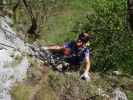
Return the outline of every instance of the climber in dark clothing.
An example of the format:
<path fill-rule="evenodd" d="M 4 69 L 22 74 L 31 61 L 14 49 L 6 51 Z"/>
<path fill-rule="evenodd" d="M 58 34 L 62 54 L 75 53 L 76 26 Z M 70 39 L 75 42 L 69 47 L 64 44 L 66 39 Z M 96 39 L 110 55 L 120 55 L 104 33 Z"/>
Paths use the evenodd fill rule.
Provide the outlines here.
<path fill-rule="evenodd" d="M 56 45 L 44 47 L 44 49 L 53 50 L 63 50 L 64 57 L 66 58 L 65 61 L 71 65 L 79 65 L 84 64 L 84 72 L 81 76 L 81 78 L 89 81 L 90 79 L 89 71 L 90 69 L 91 64 L 90 59 L 90 50 L 86 45 L 86 43 L 90 40 L 95 38 L 92 34 L 88 33 L 81 33 L 76 41 L 73 41 L 66 43 L 63 45 L 62 46 Z"/>

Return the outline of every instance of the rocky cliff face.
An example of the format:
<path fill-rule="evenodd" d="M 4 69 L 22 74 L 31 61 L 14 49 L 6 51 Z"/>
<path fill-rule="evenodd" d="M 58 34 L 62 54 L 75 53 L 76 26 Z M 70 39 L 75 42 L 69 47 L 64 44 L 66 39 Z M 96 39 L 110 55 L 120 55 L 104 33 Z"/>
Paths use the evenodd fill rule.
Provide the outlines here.
<path fill-rule="evenodd" d="M 20 39 L 17 35 L 12 29 L 10 25 L 12 24 L 12 22 L 10 18 L 6 16 L 2 17 L 0 15 L 0 100 L 11 100 L 11 97 L 9 92 L 14 83 L 18 81 L 22 81 L 25 78 L 27 69 L 28 69 L 29 64 L 26 56 L 24 52 L 25 52 L 27 47 L 24 43 L 24 41 Z"/>
<path fill-rule="evenodd" d="M 12 21 L 9 17 L 5 16 L 6 17 L 0 17 L 0 48 L 4 48 L 9 50 L 14 49 L 20 49 L 21 51 L 25 51 L 26 45 L 25 47 L 24 41 L 20 39 L 17 35 L 12 29 L 10 26 L 11 24 L 12 26 Z"/>

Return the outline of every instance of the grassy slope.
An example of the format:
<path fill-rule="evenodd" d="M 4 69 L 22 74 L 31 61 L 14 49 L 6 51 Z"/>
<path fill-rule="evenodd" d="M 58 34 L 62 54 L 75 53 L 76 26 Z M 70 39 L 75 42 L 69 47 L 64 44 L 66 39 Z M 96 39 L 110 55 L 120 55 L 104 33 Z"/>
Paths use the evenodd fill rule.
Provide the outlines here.
<path fill-rule="evenodd" d="M 69 73 L 67 72 L 64 74 L 62 74 L 56 71 L 54 71 L 50 69 L 45 70 L 45 71 L 42 75 L 40 80 L 36 79 L 37 75 L 38 74 L 34 74 L 34 76 L 32 79 L 28 79 L 26 82 L 22 83 L 17 86 L 13 88 L 12 93 L 14 100 L 85 100 L 88 98 L 89 98 L 98 94 L 98 88 L 102 89 L 109 96 L 113 89 L 112 86 L 112 81 L 117 82 L 117 86 L 123 85 L 127 88 L 127 84 L 132 83 L 131 79 L 125 76 L 126 77 L 117 76 L 119 77 L 112 75 L 114 76 L 107 74 L 109 75 L 105 75 L 96 73 L 91 73 L 92 75 L 92 80 L 91 82 L 87 82 L 82 80 L 79 80 L 79 73 L 77 72 L 73 72 Z M 133 93 L 125 88 L 124 91 L 129 94 L 128 95 L 129 100 L 132 100 L 133 98 Z M 104 99 L 100 96 L 96 96 L 95 99 L 96 100 L 107 100 L 109 99 Z M 35 71 L 33 72 L 35 73 Z M 27 83 L 28 81 L 28 85 Z"/>
<path fill-rule="evenodd" d="M 48 17 L 48 19 L 46 25 L 45 24 L 42 30 L 42 33 L 40 34 L 42 34 L 40 39 L 38 39 L 38 41 L 43 40 L 43 41 L 40 42 L 46 44 L 49 43 L 62 43 L 67 40 L 73 39 L 75 36 L 75 34 L 71 35 L 73 34 L 69 31 L 71 31 L 75 25 L 76 21 L 80 20 L 82 18 L 84 19 L 86 14 L 89 12 L 93 11 L 92 10 L 89 4 L 86 1 L 88 0 L 81 1 L 83 0 L 74 0 L 69 3 L 68 8 L 65 8 L 64 11 L 57 11 L 58 14 L 57 15 Z"/>

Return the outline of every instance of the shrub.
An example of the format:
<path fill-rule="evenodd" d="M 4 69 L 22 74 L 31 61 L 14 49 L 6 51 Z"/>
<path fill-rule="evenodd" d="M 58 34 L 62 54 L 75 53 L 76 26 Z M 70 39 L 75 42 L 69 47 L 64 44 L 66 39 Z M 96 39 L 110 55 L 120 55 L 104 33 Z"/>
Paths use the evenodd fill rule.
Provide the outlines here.
<path fill-rule="evenodd" d="M 89 1 L 89 3 L 91 6 L 93 10 L 93 13 L 89 14 L 89 11 L 88 14 L 87 13 L 85 17 L 83 17 L 78 21 L 77 22 L 73 29 L 73 30 L 75 33 L 79 33 L 84 31 L 88 31 L 93 32 L 96 36 L 97 38 L 95 42 L 93 43 L 92 43 L 91 47 L 94 48 L 93 53 L 93 70 L 102 71 L 113 70 L 117 70 L 118 68 L 125 71 L 130 71 L 132 74 L 132 70 L 131 72 L 133 62 L 131 54 L 131 39 L 130 34 L 128 30 L 127 13 L 127 1 L 123 0 L 93 0 Z"/>

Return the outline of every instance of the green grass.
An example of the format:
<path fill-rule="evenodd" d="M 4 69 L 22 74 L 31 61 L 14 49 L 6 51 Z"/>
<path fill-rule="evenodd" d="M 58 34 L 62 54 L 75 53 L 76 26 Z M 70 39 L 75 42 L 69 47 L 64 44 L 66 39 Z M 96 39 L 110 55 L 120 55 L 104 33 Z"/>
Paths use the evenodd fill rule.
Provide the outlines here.
<path fill-rule="evenodd" d="M 132 92 L 130 91 L 127 92 L 128 98 L 128 100 L 133 100 L 133 90 Z"/>
<path fill-rule="evenodd" d="M 20 83 L 12 89 L 11 93 L 13 100 L 29 100 L 29 97 L 32 92 L 32 88 L 33 89 L 29 84 L 22 83 Z"/>
<path fill-rule="evenodd" d="M 85 1 L 79 0 L 72 0 L 72 1 L 70 0 L 67 6 L 63 6 L 65 7 L 61 9 L 59 9 L 55 12 L 53 13 L 57 13 L 56 15 L 52 15 L 48 16 L 46 23 L 43 23 L 41 26 L 41 32 L 39 34 L 42 36 L 38 39 L 39 43 L 41 40 L 41 44 L 54 43 L 63 43 L 66 39 L 66 38 L 68 39 L 67 35 L 68 35 L 75 25 L 75 22 L 82 19 L 82 18 L 86 18 L 85 17 L 88 12 L 92 12 L 92 9 L 89 2 L 87 1 L 89 0 L 83 0 Z M 29 21 L 29 17 L 26 16 L 28 16 L 23 9 L 18 9 L 16 13 L 17 17 L 15 18 L 17 18 L 17 22 L 16 26 L 18 29 L 18 24 L 22 24 L 23 26 L 22 30 L 25 32 L 29 26 L 30 22 Z M 71 36 L 68 37 L 71 39 Z M 28 27 L 25 27 L 26 26 Z"/>
<path fill-rule="evenodd" d="M 19 84 L 12 89 L 11 93 L 13 98 L 15 98 L 12 100 L 29 100 L 30 97 L 35 98 L 37 99 L 35 100 L 63 100 L 63 98 L 66 98 L 70 100 L 75 100 L 79 99 L 79 100 L 91 97 L 97 95 L 97 89 L 99 88 L 107 92 L 104 92 L 109 95 L 112 91 L 113 90 L 112 85 L 112 80 L 113 82 L 115 78 L 116 79 L 118 84 L 117 83 L 118 88 L 122 83 L 125 87 L 127 84 L 125 83 L 129 82 L 130 78 L 126 78 L 114 76 L 109 75 L 105 74 L 102 75 L 98 73 L 91 73 L 92 80 L 91 82 L 87 82 L 79 79 L 80 77 L 80 76 L 79 72 L 71 72 L 59 73 L 59 72 L 48 69 L 48 71 L 41 75 L 41 80 L 37 80 L 35 81 L 39 81 L 34 84 L 32 84 L 30 83 L 34 83 L 36 75 L 34 78 L 27 81 L 23 83 Z M 125 92 L 127 93 L 129 100 L 132 100 L 133 97 L 133 93 L 129 91 Z M 98 100 L 103 100 L 101 96 L 99 96 L 95 99 Z M 34 74 L 35 71 L 36 70 L 32 70 Z M 124 91 L 126 91 L 125 89 Z"/>

